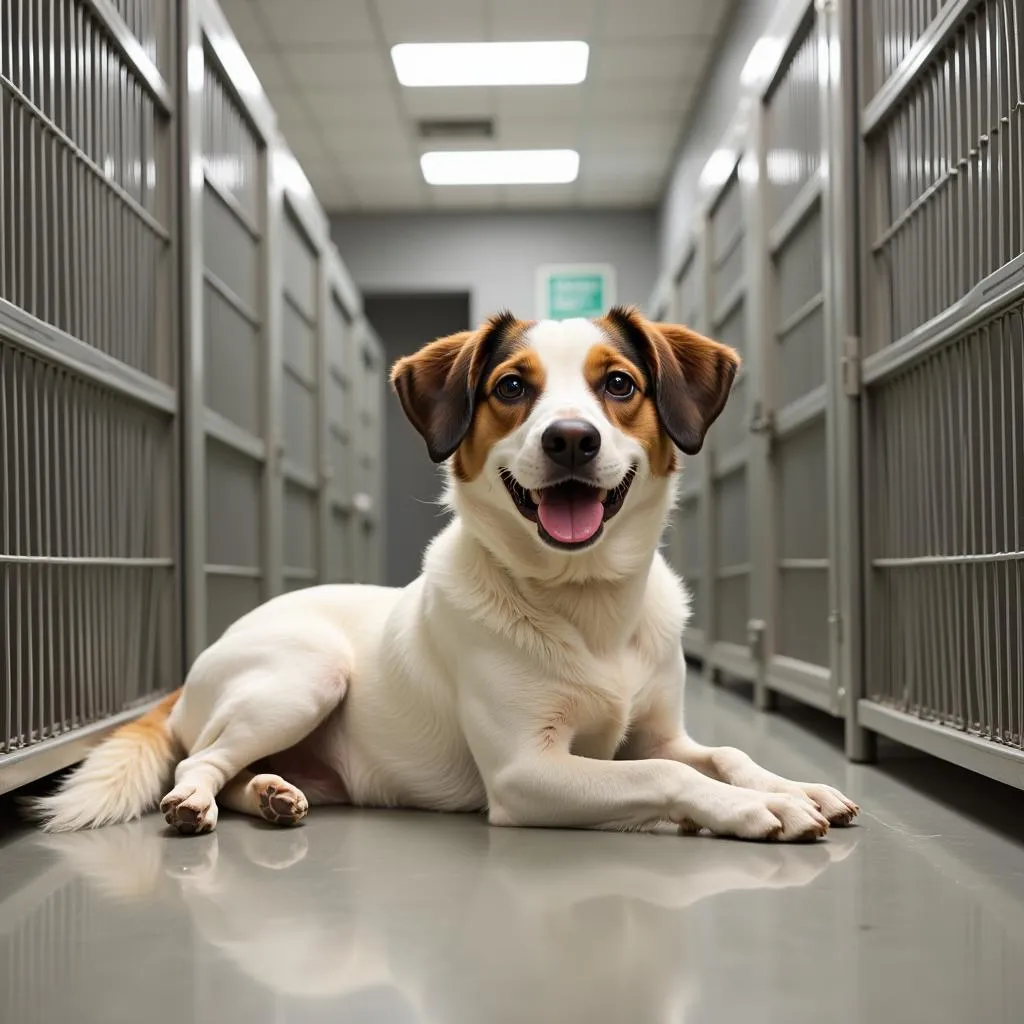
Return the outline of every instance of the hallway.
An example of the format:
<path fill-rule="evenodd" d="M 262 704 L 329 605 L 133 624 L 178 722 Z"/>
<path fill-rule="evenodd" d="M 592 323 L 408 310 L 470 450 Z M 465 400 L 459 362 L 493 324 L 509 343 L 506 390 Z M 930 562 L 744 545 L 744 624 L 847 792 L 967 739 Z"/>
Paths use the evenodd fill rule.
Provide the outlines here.
<path fill-rule="evenodd" d="M 756 715 L 747 699 L 694 678 L 689 693 L 690 726 L 700 739 L 737 743 L 774 770 L 839 785 L 863 805 L 862 824 L 812 846 L 788 847 L 670 836 L 494 829 L 473 817 L 315 808 L 304 827 L 284 832 L 235 816 L 225 817 L 215 835 L 185 840 L 168 837 L 159 816 L 102 831 L 46 838 L 26 830 L 0 845 L 0 1019 L 23 1024 L 126 1022 L 201 1024 L 233 1020 L 254 1024 L 395 1024 L 414 1021 L 696 1024 L 750 1020 L 796 1024 L 1016 1022 L 1024 996 L 1024 801 L 1020 793 L 907 751 L 885 757 L 880 768 L 847 765 L 818 716 Z"/>

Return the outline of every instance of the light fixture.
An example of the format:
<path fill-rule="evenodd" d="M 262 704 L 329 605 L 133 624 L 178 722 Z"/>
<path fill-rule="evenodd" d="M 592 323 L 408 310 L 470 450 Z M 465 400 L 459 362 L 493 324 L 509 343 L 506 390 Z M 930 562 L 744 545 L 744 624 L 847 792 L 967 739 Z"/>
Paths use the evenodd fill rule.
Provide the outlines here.
<path fill-rule="evenodd" d="M 399 82 L 407 87 L 550 85 L 569 85 L 581 83 L 586 78 L 590 47 L 583 41 L 551 41 L 547 42 L 499 42 L 423 44 L 405 43 L 392 46 L 391 56 Z"/>
<path fill-rule="evenodd" d="M 576 179 L 579 169 L 579 155 L 575 150 L 552 149 L 548 150 L 507 150 L 433 151 L 421 155 L 421 167 L 425 180 L 431 185 L 497 185 L 570 183 Z"/>

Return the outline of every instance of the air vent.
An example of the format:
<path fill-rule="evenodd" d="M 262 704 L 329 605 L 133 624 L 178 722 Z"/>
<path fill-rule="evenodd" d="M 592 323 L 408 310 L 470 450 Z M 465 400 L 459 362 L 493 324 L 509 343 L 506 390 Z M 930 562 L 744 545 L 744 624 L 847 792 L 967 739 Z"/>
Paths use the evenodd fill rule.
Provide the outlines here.
<path fill-rule="evenodd" d="M 487 118 L 480 119 L 427 119 L 418 121 L 418 132 L 420 137 L 426 139 L 490 139 L 494 137 L 494 120 Z"/>

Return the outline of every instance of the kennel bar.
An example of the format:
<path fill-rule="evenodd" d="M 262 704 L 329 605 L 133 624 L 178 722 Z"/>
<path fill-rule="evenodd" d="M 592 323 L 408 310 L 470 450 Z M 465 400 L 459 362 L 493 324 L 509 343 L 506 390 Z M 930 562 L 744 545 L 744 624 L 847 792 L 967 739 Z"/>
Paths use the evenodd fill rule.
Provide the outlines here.
<path fill-rule="evenodd" d="M 862 368 L 863 516 L 866 631 L 864 684 L 856 704 L 858 725 L 1024 788 L 1024 632 L 1020 618 L 1024 562 L 1024 265 L 1024 14 L 1015 0 L 933 4 L 911 48 L 896 61 L 871 45 L 876 25 L 894 16 L 894 2 L 874 1 L 858 23 L 861 45 L 862 250 L 864 349 Z"/>
<path fill-rule="evenodd" d="M 164 4 L 133 4 L 138 13 L 155 16 L 141 36 L 110 3 L 57 0 L 45 4 L 7 3 L 0 7 L 0 456 L 5 491 L 0 499 L 0 793 L 77 761 L 99 737 L 173 686 L 180 672 L 177 501 L 177 203 L 173 141 L 176 120 L 174 68 L 153 63 L 175 37 L 175 11 Z"/>

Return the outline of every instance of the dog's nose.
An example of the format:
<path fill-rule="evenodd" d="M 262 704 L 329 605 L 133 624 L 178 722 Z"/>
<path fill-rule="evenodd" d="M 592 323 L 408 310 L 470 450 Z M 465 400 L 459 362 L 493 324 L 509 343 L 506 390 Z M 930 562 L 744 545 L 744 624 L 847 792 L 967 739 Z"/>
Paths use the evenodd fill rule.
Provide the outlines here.
<path fill-rule="evenodd" d="M 598 454 L 601 444 L 600 433 L 593 425 L 582 419 L 562 419 L 553 422 L 543 432 L 541 442 L 543 450 L 552 461 L 563 468 L 573 471 L 590 461 Z"/>

